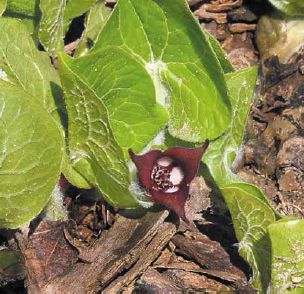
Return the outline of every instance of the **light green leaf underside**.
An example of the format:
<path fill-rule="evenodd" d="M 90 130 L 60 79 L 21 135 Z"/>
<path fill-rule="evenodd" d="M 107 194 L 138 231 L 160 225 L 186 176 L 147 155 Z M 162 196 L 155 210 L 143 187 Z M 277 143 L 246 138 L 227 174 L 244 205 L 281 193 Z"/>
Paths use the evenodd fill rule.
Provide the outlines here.
<path fill-rule="evenodd" d="M 253 67 L 251 68 L 225 75 L 230 95 L 231 103 L 233 107 L 233 116 L 230 124 L 222 136 L 210 144 L 204 156 L 204 161 L 208 166 L 213 177 L 218 185 L 239 181 L 241 180 L 232 173 L 230 167 L 237 153 L 239 152 L 243 137 L 247 117 L 251 103 L 257 75 L 257 69 Z"/>
<path fill-rule="evenodd" d="M 104 1 L 97 1 L 92 7 L 88 13 L 86 17 L 85 24 L 85 30 L 83 34 L 80 42 L 74 53 L 74 57 L 79 57 L 84 55 L 88 52 L 90 48 L 92 48 L 98 38 L 98 37 L 105 25 L 111 13 L 111 10 L 105 6 Z"/>
<path fill-rule="evenodd" d="M 92 187 L 92 185 L 87 182 L 87 181 L 82 175 L 77 172 L 73 166 L 73 164 L 68 154 L 69 153 L 68 146 L 66 146 L 66 151 L 64 155 L 63 156 L 62 168 L 62 172 L 69 183 L 78 188 L 83 189 L 91 189 Z"/>
<path fill-rule="evenodd" d="M 0 17 L 2 15 L 5 10 L 7 5 L 7 1 L 5 0 L 0 0 Z"/>
<path fill-rule="evenodd" d="M 70 156 L 76 169 L 81 174 L 93 185 L 101 191 L 108 202 L 117 207 L 126 208 L 130 208 L 139 206 L 129 191 L 130 182 L 129 175 L 129 171 L 124 161 L 124 156 L 122 151 L 115 141 L 108 118 L 108 112 L 103 102 L 88 85 L 79 78 L 69 67 L 69 61 L 67 57 L 60 57 L 60 72 L 65 95 L 65 100 L 67 105 L 69 128 L 68 141 Z"/>
<path fill-rule="evenodd" d="M 272 268 L 271 277 L 271 285 L 269 290 L 273 293 L 293 293 L 297 294 L 303 293 L 304 287 L 304 245 L 303 241 L 304 237 L 304 222 L 303 218 L 298 220 L 290 220 L 277 222 L 269 226 L 268 230 L 271 247 Z"/>
<path fill-rule="evenodd" d="M 220 190 L 231 215 L 236 235 L 239 242 L 238 246 L 240 255 L 249 263 L 253 270 L 253 284 L 256 289 L 262 289 L 265 291 L 270 281 L 270 274 L 271 268 L 269 251 L 270 253 L 270 246 L 266 235 L 268 226 L 275 222 L 275 216 L 270 206 L 253 195 L 248 192 L 236 183 L 237 184 L 223 185 Z"/>
<path fill-rule="evenodd" d="M 212 176 L 219 187 L 222 195 L 231 215 L 239 245 L 239 254 L 249 263 L 253 270 L 253 284 L 256 289 L 265 291 L 269 285 L 271 268 L 270 245 L 267 238 L 267 227 L 275 221 L 275 219 L 280 217 L 271 207 L 263 194 L 257 187 L 244 182 L 236 175 L 231 170 L 231 166 L 240 149 L 242 142 L 247 117 L 251 103 L 254 90 L 257 73 L 257 68 L 249 68 L 244 70 L 227 74 L 225 75 L 229 91 L 230 98 L 233 109 L 233 114 L 231 123 L 223 135 L 215 141 L 211 143 L 204 157 L 204 161 L 207 165 Z"/>
<path fill-rule="evenodd" d="M 47 202 L 56 183 L 59 177 L 62 157 L 63 145 L 63 141 L 60 132 L 52 118 L 42 106 L 31 97 L 17 87 L 0 80 L 0 125 L 1 123 L 0 133 L 0 227 L 5 228 L 16 228 L 29 221 L 39 214 Z"/>
<path fill-rule="evenodd" d="M 57 109 L 61 107 L 62 103 L 62 96 L 60 86 L 60 81 L 55 70 L 52 66 L 46 53 L 37 50 L 28 32 L 20 20 L 4 18 L 0 18 L 0 23 L 1 30 L 0 39 L 0 79 L 4 80 L 21 88 L 31 96 L 41 103 L 52 115 L 59 123 L 60 119 Z"/>
<path fill-rule="evenodd" d="M 200 29 L 183 0 L 172 1 L 148 0 L 144 2 L 139 0 L 120 0 L 116 6 L 111 16 L 99 37 L 93 50 L 98 50 L 110 45 L 117 46 L 129 53 L 146 67 L 154 82 L 156 89 L 157 101 L 168 108 L 170 118 L 169 123 L 169 131 L 174 136 L 187 141 L 200 142 L 207 138 L 212 139 L 220 135 L 228 125 L 231 117 L 229 100 L 225 82 L 219 62 L 207 39 Z M 212 104 L 212 111 L 207 112 L 207 108 Z"/>
<path fill-rule="evenodd" d="M 67 61 L 69 66 L 96 94 L 104 103 L 107 108 L 109 115 L 110 123 L 116 140 L 126 153 L 127 149 L 131 148 L 136 152 L 142 150 L 164 125 L 168 119 L 165 110 L 155 102 L 155 91 L 152 81 L 142 65 L 135 60 L 127 53 L 121 49 L 113 47 L 107 49 L 98 51 L 92 54 L 87 55 L 78 59 Z"/>
<path fill-rule="evenodd" d="M 63 51 L 64 45 L 63 39 L 64 35 L 64 27 L 63 29 L 64 21 L 64 11 L 66 4 L 66 0 L 45 0 L 40 2 L 39 7 L 41 11 L 41 16 L 39 30 L 39 38 L 41 43 L 46 51 L 53 55 L 57 55 L 58 53 Z"/>

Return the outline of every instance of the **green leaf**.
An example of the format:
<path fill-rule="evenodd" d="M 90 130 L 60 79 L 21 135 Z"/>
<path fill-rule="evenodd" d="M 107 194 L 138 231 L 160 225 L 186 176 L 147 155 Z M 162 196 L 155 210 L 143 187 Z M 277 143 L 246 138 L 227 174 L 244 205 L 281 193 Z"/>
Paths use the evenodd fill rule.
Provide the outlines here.
<path fill-rule="evenodd" d="M 304 14 L 304 4 L 303 0 L 269 0 L 272 5 L 281 12 L 287 15 L 294 16 L 303 16 Z"/>
<path fill-rule="evenodd" d="M 75 18 L 82 15 L 83 14 L 89 10 L 92 5 L 97 1 L 95 0 L 85 0 L 77 1 L 73 0 L 75 1 L 68 1 L 64 12 L 64 32 L 66 32 L 71 21 Z"/>
<path fill-rule="evenodd" d="M 275 222 L 275 215 L 270 206 L 253 195 L 237 183 L 222 186 L 220 190 L 231 215 L 237 239 L 240 241 L 238 245 L 240 255 L 249 263 L 253 270 L 253 284 L 256 289 L 261 289 L 265 292 L 269 284 L 270 280 L 271 263 L 270 262 L 270 245 L 267 236 L 267 229 L 269 225 Z"/>
<path fill-rule="evenodd" d="M 304 219 L 298 220 L 290 220 L 277 222 L 269 226 L 268 231 L 271 244 L 271 262 L 272 266 L 270 291 L 273 293 L 303 293 L 304 283 L 304 246 L 303 242 L 304 236 Z"/>
<path fill-rule="evenodd" d="M 218 185 L 239 181 L 241 180 L 232 173 L 230 168 L 232 163 L 240 149 L 241 143 L 242 143 L 244 130 L 247 117 L 251 103 L 256 81 L 257 71 L 256 67 L 246 69 L 225 75 L 233 108 L 233 116 L 230 124 L 223 135 L 211 143 L 204 156 L 204 161 L 208 166 L 211 173 Z"/>
<path fill-rule="evenodd" d="M 129 191 L 130 184 L 129 171 L 127 166 L 124 161 L 124 156 L 122 151 L 115 141 L 109 122 L 107 110 L 103 102 L 87 84 L 77 76 L 69 66 L 69 61 L 67 57 L 62 57 L 59 59 L 60 65 L 60 71 L 68 113 L 69 130 L 68 141 L 70 156 L 74 164 L 76 170 L 86 178 L 88 182 L 97 187 L 101 191 L 108 202 L 117 207 L 124 208 L 131 208 L 139 205 Z"/>
<path fill-rule="evenodd" d="M 2 15 L 6 8 L 7 4 L 7 0 L 0 0 L 0 17 Z"/>
<path fill-rule="evenodd" d="M 155 91 L 153 83 L 150 77 L 141 64 L 136 61 L 133 57 L 120 48 L 110 47 L 109 48 L 92 53 L 78 59 L 66 61 L 69 66 L 96 94 L 104 103 L 108 110 L 110 122 L 115 138 L 118 143 L 124 150 L 126 154 L 128 148 L 132 148 L 136 152 L 140 152 L 165 124 L 167 119 L 167 116 L 163 108 L 156 103 L 155 98 Z"/>
<path fill-rule="evenodd" d="M 85 30 L 82 37 L 80 42 L 74 53 L 74 57 L 79 57 L 85 55 L 93 46 L 98 38 L 98 37 L 105 25 L 111 13 L 111 10 L 105 6 L 104 1 L 97 1 L 92 7 L 88 13 L 86 17 L 85 24 Z"/>
<path fill-rule="evenodd" d="M 68 147 L 69 149 L 68 143 L 66 143 L 66 151 L 63 158 L 62 171 L 63 174 L 70 184 L 81 189 L 91 189 L 92 187 L 93 186 L 89 184 L 85 178 L 78 173 L 73 166 L 73 164 L 69 157 L 69 152 L 70 154 Z"/>
<path fill-rule="evenodd" d="M 41 15 L 39 31 L 39 37 L 41 44 L 45 47 L 43 48 L 52 55 L 56 56 L 58 53 L 63 52 L 64 46 L 63 37 L 64 39 L 64 11 L 66 4 L 66 0 L 45 0 L 40 2 L 39 6 L 41 11 Z"/>
<path fill-rule="evenodd" d="M 0 35 L 0 79 L 4 80 L 21 88 L 40 103 L 55 119 L 62 132 L 62 136 L 64 136 L 64 128 L 66 125 L 66 118 L 65 107 L 63 101 L 60 80 L 56 71 L 52 66 L 47 53 L 38 51 L 35 46 L 33 41 L 30 37 L 28 32 L 22 22 L 16 19 L 0 18 L 0 25 L 2 32 Z M 85 188 L 89 188 L 88 183 L 79 175 L 73 169 L 66 155 L 62 167 L 64 173 L 72 184 L 78 187 Z"/>
<path fill-rule="evenodd" d="M 206 37 L 202 32 L 200 27 L 193 17 L 184 0 L 169 1 L 153 0 L 119 0 L 110 18 L 101 33 L 93 50 L 99 50 L 111 45 L 118 47 L 127 52 L 144 65 L 155 83 L 157 101 L 168 109 L 170 118 L 169 123 L 169 131 L 173 136 L 187 141 L 200 142 L 207 138 L 212 139 L 220 135 L 226 128 L 230 121 L 231 116 L 229 100 L 226 85 L 219 62 Z"/>
<path fill-rule="evenodd" d="M 22 257 L 20 252 L 18 251 L 14 251 L 6 249 L 1 249 L 0 252 L 0 273 L 1 281 L 10 280 L 16 279 L 24 274 L 24 270 Z"/>
<path fill-rule="evenodd" d="M 0 125 L 0 180 L 1 184 L 0 189 L 0 227 L 5 228 L 16 228 L 31 220 L 38 215 L 48 201 L 52 191 L 59 177 L 62 158 L 63 146 L 63 142 L 61 134 L 55 122 L 45 109 L 33 98 L 19 88 L 4 81 L 0 81 Z"/>

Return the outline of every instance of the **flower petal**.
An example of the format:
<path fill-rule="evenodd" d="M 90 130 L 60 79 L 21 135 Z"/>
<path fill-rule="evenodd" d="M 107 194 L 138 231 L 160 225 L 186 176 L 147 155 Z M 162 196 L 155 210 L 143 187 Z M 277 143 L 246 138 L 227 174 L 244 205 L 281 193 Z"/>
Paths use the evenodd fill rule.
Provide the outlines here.
<path fill-rule="evenodd" d="M 187 218 L 185 214 L 185 204 L 188 197 L 189 191 L 189 187 L 185 185 L 181 186 L 183 187 L 180 187 L 179 191 L 172 193 L 165 193 L 161 191 L 159 191 L 151 190 L 151 200 L 156 203 L 158 203 L 173 211 L 181 218 L 187 223 L 189 224 L 189 220 Z"/>
<path fill-rule="evenodd" d="M 132 160 L 136 166 L 137 167 L 137 171 L 139 182 L 140 185 L 144 188 L 149 191 L 152 186 L 151 176 L 153 168 L 154 165 L 157 159 L 162 153 L 162 151 L 158 150 L 154 150 L 150 151 L 145 154 L 141 155 L 136 155 L 130 148 L 129 150 L 129 154 Z"/>
<path fill-rule="evenodd" d="M 163 152 L 163 156 L 167 156 L 172 158 L 181 164 L 184 169 L 185 173 L 185 179 L 187 184 L 191 184 L 190 183 L 193 179 L 197 173 L 199 167 L 200 161 L 203 155 L 209 144 L 209 140 L 206 140 L 202 146 L 203 147 L 194 148 L 172 147 Z"/>

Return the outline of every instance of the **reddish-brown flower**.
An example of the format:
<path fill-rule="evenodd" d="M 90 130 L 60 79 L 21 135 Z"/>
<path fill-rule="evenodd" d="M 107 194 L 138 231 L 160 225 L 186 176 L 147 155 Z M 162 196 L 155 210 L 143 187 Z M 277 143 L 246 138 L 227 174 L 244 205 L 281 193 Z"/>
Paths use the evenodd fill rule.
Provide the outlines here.
<path fill-rule="evenodd" d="M 131 158 L 137 168 L 137 173 L 140 186 L 145 190 L 147 195 L 153 202 L 158 203 L 172 210 L 185 221 L 188 222 L 185 213 L 185 205 L 189 192 L 189 185 L 197 173 L 202 155 L 208 147 L 209 142 L 207 139 L 202 147 L 194 148 L 170 147 L 166 151 L 154 150 L 150 151 L 142 155 L 136 155 L 130 148 L 129 153 Z"/>

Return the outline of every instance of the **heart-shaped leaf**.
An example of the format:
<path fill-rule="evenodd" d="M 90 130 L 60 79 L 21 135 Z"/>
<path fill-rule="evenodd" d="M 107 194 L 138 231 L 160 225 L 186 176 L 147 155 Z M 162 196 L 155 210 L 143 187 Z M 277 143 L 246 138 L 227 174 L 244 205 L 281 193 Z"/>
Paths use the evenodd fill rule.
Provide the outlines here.
<path fill-rule="evenodd" d="M 150 75 L 154 83 L 157 101 L 168 109 L 169 115 L 169 132 L 175 137 L 193 142 L 202 142 L 207 138 L 212 139 L 220 135 L 226 128 L 230 121 L 231 116 L 230 105 L 225 80 L 218 60 L 208 41 L 183 0 L 170 1 L 150 0 L 143 1 L 137 0 L 119 0 L 110 18 L 101 33 L 93 51 L 97 51 L 108 46 L 120 47 L 122 51 L 126 52 L 143 65 Z"/>

